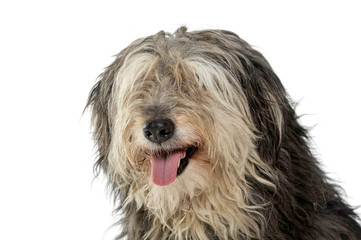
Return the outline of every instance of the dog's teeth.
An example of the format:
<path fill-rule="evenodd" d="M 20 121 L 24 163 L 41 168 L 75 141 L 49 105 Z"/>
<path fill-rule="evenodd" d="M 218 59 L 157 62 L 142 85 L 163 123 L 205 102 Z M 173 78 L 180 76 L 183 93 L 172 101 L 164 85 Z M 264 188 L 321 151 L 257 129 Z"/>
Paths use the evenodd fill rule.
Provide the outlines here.
<path fill-rule="evenodd" d="M 178 165 L 178 169 L 180 165 L 180 161 L 181 161 L 179 158 Z"/>

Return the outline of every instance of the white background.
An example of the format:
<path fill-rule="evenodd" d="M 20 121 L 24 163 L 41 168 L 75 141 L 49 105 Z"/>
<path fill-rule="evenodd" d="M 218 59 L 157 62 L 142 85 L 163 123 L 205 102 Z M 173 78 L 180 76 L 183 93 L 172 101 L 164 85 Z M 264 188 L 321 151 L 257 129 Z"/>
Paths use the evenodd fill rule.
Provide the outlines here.
<path fill-rule="evenodd" d="M 101 178 L 93 181 L 92 165 L 94 160 L 94 152 L 90 134 L 89 113 L 82 114 L 88 94 L 97 77 L 113 60 L 112 56 L 137 38 L 150 35 L 162 30 L 173 32 L 183 23 L 191 30 L 218 28 L 234 31 L 264 54 L 295 101 L 299 101 L 298 114 L 308 114 L 300 119 L 305 125 L 313 127 L 314 147 L 323 167 L 347 192 L 349 202 L 353 205 L 361 205 L 360 143 L 361 125 L 360 103 L 361 9 L 357 1 L 300 1 L 296 4 L 291 1 L 172 1 L 19 1 L 0 2 L 0 150 L 0 239 L 74 240 L 85 239 L 112 239 L 117 229 L 105 230 L 113 223 L 111 202 L 105 195 L 105 181 Z"/>

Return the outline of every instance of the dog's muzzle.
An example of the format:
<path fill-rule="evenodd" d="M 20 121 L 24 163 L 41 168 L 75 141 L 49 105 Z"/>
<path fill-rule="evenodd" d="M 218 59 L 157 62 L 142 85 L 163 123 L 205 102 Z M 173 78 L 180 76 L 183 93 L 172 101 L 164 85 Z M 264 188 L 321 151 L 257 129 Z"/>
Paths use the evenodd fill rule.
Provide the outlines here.
<path fill-rule="evenodd" d="M 175 125 L 173 121 L 167 118 L 165 119 L 156 119 L 146 120 L 143 125 L 143 129 L 144 137 L 151 142 L 161 145 L 158 150 L 154 150 L 150 152 L 151 164 L 152 181 L 157 185 L 161 186 L 165 186 L 171 184 L 175 179 L 178 176 L 184 171 L 187 166 L 190 158 L 196 150 L 196 147 L 190 146 L 180 146 L 179 148 L 169 149 L 163 149 L 162 144 L 173 137 L 175 130 Z"/>

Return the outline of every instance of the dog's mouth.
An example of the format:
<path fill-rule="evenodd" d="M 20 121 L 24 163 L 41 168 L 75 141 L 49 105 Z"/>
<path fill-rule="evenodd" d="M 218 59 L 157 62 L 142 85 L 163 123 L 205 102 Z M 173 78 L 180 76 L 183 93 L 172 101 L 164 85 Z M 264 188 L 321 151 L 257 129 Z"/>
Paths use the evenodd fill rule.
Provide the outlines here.
<path fill-rule="evenodd" d="M 184 148 L 176 149 L 168 151 L 162 150 L 151 153 L 152 169 L 152 181 L 157 185 L 161 186 L 165 186 L 170 184 L 174 181 L 176 177 L 183 173 L 187 166 L 189 162 L 189 158 L 197 151 L 197 147 L 193 146 Z"/>

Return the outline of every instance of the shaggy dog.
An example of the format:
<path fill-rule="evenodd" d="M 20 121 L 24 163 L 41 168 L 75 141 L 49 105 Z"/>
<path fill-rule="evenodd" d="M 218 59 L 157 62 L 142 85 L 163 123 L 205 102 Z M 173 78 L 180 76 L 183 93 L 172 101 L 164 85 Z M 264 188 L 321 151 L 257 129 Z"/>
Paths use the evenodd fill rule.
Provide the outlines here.
<path fill-rule="evenodd" d="M 253 239 L 352 240 L 361 239 L 361 230 L 355 211 L 341 198 L 339 188 L 330 182 L 310 151 L 308 132 L 299 123 L 291 102 L 283 86 L 265 58 L 237 35 L 229 31 L 211 30 L 189 32 L 182 26 L 173 35 L 161 31 L 155 35 L 137 40 L 118 54 L 115 60 L 102 74 L 90 94 L 87 105 L 92 111 L 92 120 L 98 153 L 95 169 L 106 174 L 120 214 L 122 230 L 117 239 L 125 238 L 133 240 L 144 239 L 164 240 L 199 239 Z"/>

